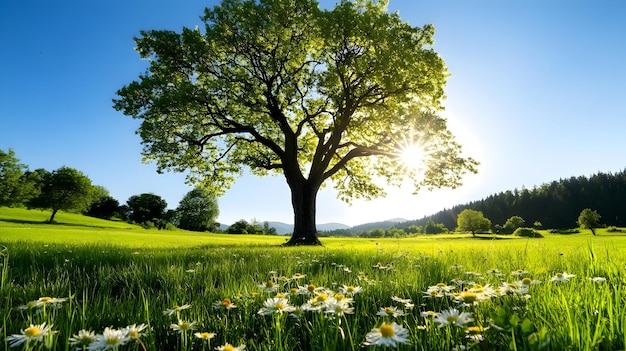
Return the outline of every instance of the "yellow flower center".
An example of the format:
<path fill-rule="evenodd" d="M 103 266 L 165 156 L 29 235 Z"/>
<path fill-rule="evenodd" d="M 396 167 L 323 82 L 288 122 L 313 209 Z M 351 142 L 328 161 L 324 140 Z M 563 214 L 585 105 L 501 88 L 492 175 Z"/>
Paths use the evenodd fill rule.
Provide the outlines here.
<path fill-rule="evenodd" d="M 115 345 L 119 344 L 120 340 L 120 338 L 118 337 L 109 336 L 106 340 L 106 345 Z"/>
<path fill-rule="evenodd" d="M 185 330 L 189 329 L 190 325 L 191 324 L 187 321 L 183 321 L 179 326 L 180 326 L 180 329 Z"/>
<path fill-rule="evenodd" d="M 225 345 L 227 346 L 224 346 L 222 350 L 225 351 L 233 351 L 234 349 L 234 347 L 230 345 Z"/>
<path fill-rule="evenodd" d="M 138 332 L 136 330 L 132 330 L 128 332 L 127 336 L 128 336 L 132 338 L 137 338 L 138 336 Z"/>
<path fill-rule="evenodd" d="M 430 293 L 431 296 L 435 296 L 439 294 L 440 293 L 436 290 L 432 290 Z"/>
<path fill-rule="evenodd" d="M 311 284 L 307 286 L 307 290 L 310 292 L 313 292 L 315 289 L 316 288 L 315 285 Z"/>
<path fill-rule="evenodd" d="M 295 293 L 299 290 L 296 288 L 291 288 L 290 291 L 291 293 Z"/>
<path fill-rule="evenodd" d="M 317 296 L 317 301 L 319 302 L 323 302 L 327 300 L 328 296 L 325 294 L 321 294 Z"/>
<path fill-rule="evenodd" d="M 270 280 L 268 280 L 266 284 L 266 287 L 271 288 L 275 287 L 274 286 L 274 283 Z"/>
<path fill-rule="evenodd" d="M 40 329 L 34 326 L 30 326 L 32 327 L 29 327 L 24 331 L 24 335 L 28 337 L 35 337 L 40 334 Z"/>
<path fill-rule="evenodd" d="M 199 334 L 202 339 L 209 339 L 211 338 L 211 334 L 207 332 L 203 332 Z"/>
<path fill-rule="evenodd" d="M 380 332 L 383 337 L 386 338 L 390 338 L 394 336 L 395 334 L 395 332 L 392 326 L 392 325 L 387 324 L 383 323 L 380 328 Z"/>
<path fill-rule="evenodd" d="M 525 278 L 523 279 L 522 280 L 522 284 L 527 285 L 531 284 L 532 280 L 529 278 Z"/>
<path fill-rule="evenodd" d="M 461 295 L 462 300 L 467 303 L 471 303 L 477 301 L 478 298 L 476 294 L 472 292 L 462 292 Z"/>
<path fill-rule="evenodd" d="M 393 309 L 390 307 L 385 307 L 384 311 L 385 311 L 386 314 L 391 314 L 393 313 Z"/>
<path fill-rule="evenodd" d="M 277 295 L 276 293 L 276 298 L 283 298 L 286 296 L 282 293 L 278 293 Z"/>
<path fill-rule="evenodd" d="M 285 307 L 283 303 L 276 303 L 274 306 L 275 309 L 280 310 L 284 309 Z"/>
<path fill-rule="evenodd" d="M 517 286 L 515 284 L 511 283 L 508 284 L 508 285 L 510 288 L 517 289 Z"/>
<path fill-rule="evenodd" d="M 559 278 L 562 278 L 563 277 L 563 273 L 558 273 L 555 275 Z"/>
<path fill-rule="evenodd" d="M 444 283 L 441 282 L 435 285 L 438 287 L 444 287 L 448 286 Z"/>
<path fill-rule="evenodd" d="M 334 295 L 334 297 L 337 301 L 341 301 L 345 299 L 345 296 L 342 294 L 338 293 Z"/>
<path fill-rule="evenodd" d="M 466 331 L 470 334 L 480 334 L 483 330 L 483 328 L 479 326 L 471 326 L 466 329 Z"/>
<path fill-rule="evenodd" d="M 460 317 L 455 315 L 451 315 L 447 317 L 446 320 L 451 323 L 455 323 L 459 318 Z"/>
<path fill-rule="evenodd" d="M 225 298 L 221 303 L 221 304 L 223 307 L 227 307 L 231 305 L 231 300 L 229 298 Z"/>
<path fill-rule="evenodd" d="M 353 286 L 348 286 L 346 289 L 347 292 L 353 292 L 355 291 L 355 287 Z"/>

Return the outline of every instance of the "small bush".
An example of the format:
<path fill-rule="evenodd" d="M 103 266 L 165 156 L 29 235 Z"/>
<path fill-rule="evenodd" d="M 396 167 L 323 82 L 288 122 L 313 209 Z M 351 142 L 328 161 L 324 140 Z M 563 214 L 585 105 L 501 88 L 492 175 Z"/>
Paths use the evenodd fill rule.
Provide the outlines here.
<path fill-rule="evenodd" d="M 620 229 L 614 226 L 610 226 L 607 228 L 607 232 L 613 233 L 616 232 L 622 232 L 622 229 Z"/>
<path fill-rule="evenodd" d="M 550 232 L 552 234 L 575 234 L 580 233 L 580 230 L 578 229 L 551 229 Z"/>
<path fill-rule="evenodd" d="M 539 238 L 543 238 L 543 235 L 542 235 L 537 231 L 531 228 L 521 227 L 522 228 L 518 228 L 514 231 L 513 235 L 521 237 Z"/>
<path fill-rule="evenodd" d="M 149 221 L 144 221 L 146 222 L 141 223 L 141 226 L 145 229 L 151 229 L 155 228 L 155 224 L 153 222 Z"/>

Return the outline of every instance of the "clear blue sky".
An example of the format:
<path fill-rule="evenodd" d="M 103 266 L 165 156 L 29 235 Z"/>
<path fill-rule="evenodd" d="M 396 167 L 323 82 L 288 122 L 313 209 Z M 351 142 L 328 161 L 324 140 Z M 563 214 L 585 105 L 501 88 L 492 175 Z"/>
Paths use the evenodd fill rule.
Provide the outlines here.
<path fill-rule="evenodd" d="M 356 203 L 350 207 L 336 199 L 332 188 L 323 189 L 318 198 L 318 223 L 337 222 L 353 225 L 398 217 L 415 219 L 455 205 L 481 199 L 504 190 L 527 188 L 561 178 L 604 172 L 618 172 L 626 167 L 626 1 L 552 0 L 391 0 L 389 8 L 413 25 L 434 24 L 437 30 L 435 48 L 445 60 L 452 75 L 446 89 L 445 116 L 467 155 L 480 161 L 479 174 L 468 176 L 463 188 L 410 195 L 410 190 L 391 191 L 386 199 Z M 133 38 L 142 29 L 180 29 L 199 25 L 204 7 L 216 5 L 217 1 L 174 0 L 86 1 L 1 0 L 0 11 L 0 150 L 14 149 L 18 158 L 31 169 L 42 168 L 53 170 L 65 165 L 78 169 L 90 177 L 95 184 L 104 186 L 121 204 L 136 193 L 151 192 L 163 197 L 173 209 L 190 188 L 180 174 L 157 175 L 154 165 L 142 164 L 140 138 L 134 134 L 139 122 L 111 109 L 116 90 L 138 78 L 146 67 L 134 50 Z M 221 223 L 230 224 L 241 218 L 293 222 L 288 189 L 282 177 L 257 178 L 243 176 L 219 201 Z M 323 6 L 332 6 L 334 1 L 323 1 Z"/>

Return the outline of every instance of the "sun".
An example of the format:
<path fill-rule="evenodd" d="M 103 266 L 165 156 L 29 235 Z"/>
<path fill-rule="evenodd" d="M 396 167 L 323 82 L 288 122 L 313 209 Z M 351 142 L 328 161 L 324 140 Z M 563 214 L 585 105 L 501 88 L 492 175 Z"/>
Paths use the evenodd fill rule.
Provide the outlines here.
<path fill-rule="evenodd" d="M 400 150 L 400 159 L 403 164 L 407 167 L 411 169 L 416 169 L 421 167 L 424 163 L 426 154 L 424 149 L 421 145 L 417 144 L 411 144 L 407 145 Z"/>

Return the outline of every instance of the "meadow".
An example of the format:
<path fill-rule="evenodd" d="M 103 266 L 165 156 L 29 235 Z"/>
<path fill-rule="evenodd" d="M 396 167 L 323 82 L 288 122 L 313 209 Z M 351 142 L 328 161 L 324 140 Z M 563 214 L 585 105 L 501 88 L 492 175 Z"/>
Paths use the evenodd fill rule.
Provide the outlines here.
<path fill-rule="evenodd" d="M 626 235 L 599 230 L 595 237 L 588 231 L 562 236 L 543 231 L 544 239 L 534 239 L 487 235 L 473 238 L 468 233 L 391 239 L 322 238 L 323 247 L 280 247 L 286 238 L 273 236 L 235 235 L 148 230 L 122 222 L 106 221 L 60 212 L 55 225 L 43 224 L 49 213 L 0 207 L 0 309 L 2 346 L 6 349 L 52 350 L 241 350 L 245 344 L 245 350 L 351 350 L 364 349 L 439 350 L 624 350 L 626 344 L 625 257 Z"/>

